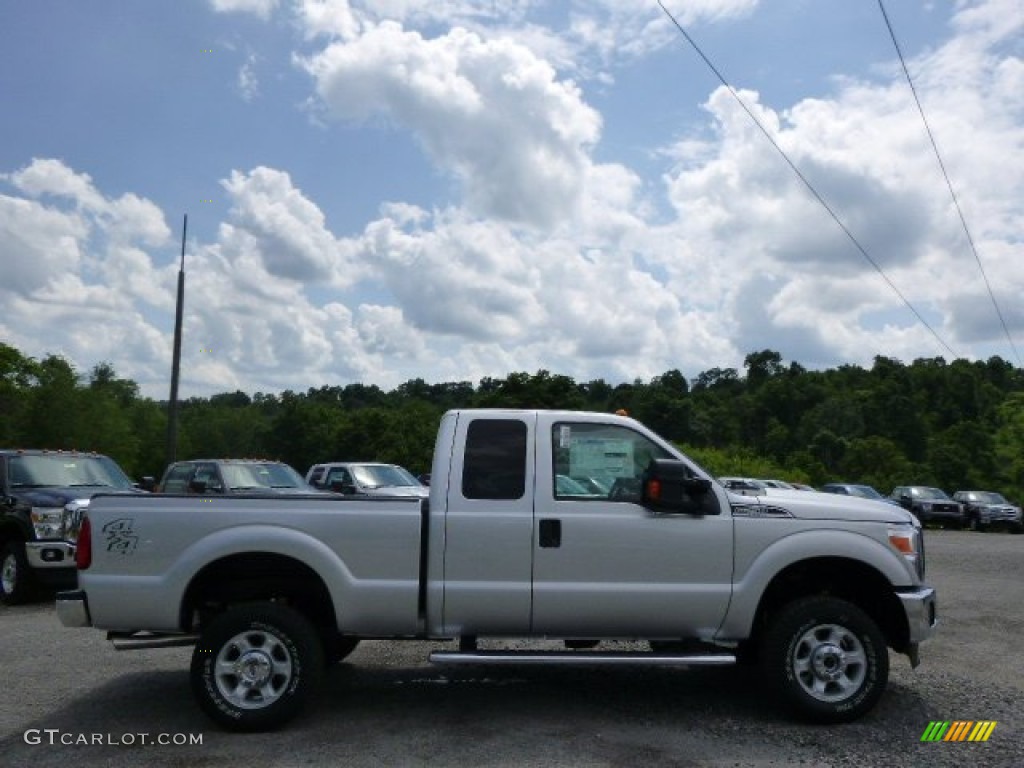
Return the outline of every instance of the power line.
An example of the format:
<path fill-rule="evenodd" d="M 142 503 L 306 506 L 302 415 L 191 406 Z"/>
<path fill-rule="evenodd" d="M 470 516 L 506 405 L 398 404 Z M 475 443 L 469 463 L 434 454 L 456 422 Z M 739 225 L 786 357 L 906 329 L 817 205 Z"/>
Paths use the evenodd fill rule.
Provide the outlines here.
<path fill-rule="evenodd" d="M 897 296 L 939 343 L 954 359 L 958 357 L 952 349 L 903 294 L 851 232 L 817 190 L 797 167 L 739 95 L 667 8 L 661 0 L 657 0 L 660 7 L 695 51 L 742 108 L 812 195 L 818 201 L 870 265 L 874 268 Z"/>
<path fill-rule="evenodd" d="M 943 176 L 945 180 L 968 242 L 973 253 L 986 288 L 1010 346 L 1018 361 L 1018 365 L 1022 365 L 1020 355 L 1012 339 L 1009 329 L 998 304 L 957 197 L 921 103 L 887 12 L 882 0 L 878 0 L 879 7 L 893 43 L 912 94 Z"/>

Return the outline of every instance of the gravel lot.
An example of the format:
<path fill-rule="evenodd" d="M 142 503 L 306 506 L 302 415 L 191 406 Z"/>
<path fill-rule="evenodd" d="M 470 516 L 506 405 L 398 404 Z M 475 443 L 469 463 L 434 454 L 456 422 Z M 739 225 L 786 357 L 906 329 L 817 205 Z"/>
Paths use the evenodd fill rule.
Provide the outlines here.
<path fill-rule="evenodd" d="M 276 766 L 602 766 L 622 768 L 668 766 L 1024 766 L 1024 536 L 930 530 L 927 540 L 929 579 L 939 592 L 941 628 L 936 638 L 922 646 L 922 665 L 913 672 L 904 656 L 893 656 L 889 689 L 876 710 L 856 724 L 814 728 L 785 720 L 748 671 L 735 669 L 669 670 L 434 667 L 424 663 L 428 652 L 441 644 L 368 642 L 330 673 L 313 707 L 281 732 L 242 736 L 222 732 L 202 715 L 190 696 L 187 671 L 191 649 L 115 653 L 99 631 L 62 629 L 49 602 L 0 610 L 0 765 L 5 766 Z M 998 720 L 988 743 L 920 743 L 920 737 L 931 720 Z M 160 736 L 201 738 L 201 745 L 143 744 Z M 114 744 L 59 744 L 63 740 L 92 740 L 95 734 Z"/>

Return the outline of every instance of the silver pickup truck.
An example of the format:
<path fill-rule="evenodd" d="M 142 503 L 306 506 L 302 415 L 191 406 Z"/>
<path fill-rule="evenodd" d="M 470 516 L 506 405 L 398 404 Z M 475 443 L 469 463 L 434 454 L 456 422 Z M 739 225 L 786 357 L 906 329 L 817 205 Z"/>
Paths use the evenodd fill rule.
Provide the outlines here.
<path fill-rule="evenodd" d="M 918 646 L 936 627 L 936 593 L 925 584 L 922 528 L 911 514 L 890 504 L 835 495 L 769 489 L 761 496 L 732 495 L 674 447 L 629 417 L 594 412 L 460 410 L 444 415 L 436 441 L 429 498 L 204 496 L 96 497 L 77 525 L 78 590 L 57 594 L 58 615 L 65 626 L 104 628 L 117 648 L 195 644 L 191 667 L 192 688 L 203 710 L 226 729 L 249 731 L 278 727 L 298 712 L 327 664 L 345 658 L 362 638 L 459 640 L 457 649 L 432 652 L 435 663 L 713 665 L 758 663 L 767 682 L 798 715 L 819 722 L 851 721 L 873 708 L 887 685 L 890 647 L 918 664 Z M 601 640 L 634 640 L 629 652 L 602 649 Z M 510 638 L 512 651 L 478 647 Z"/>

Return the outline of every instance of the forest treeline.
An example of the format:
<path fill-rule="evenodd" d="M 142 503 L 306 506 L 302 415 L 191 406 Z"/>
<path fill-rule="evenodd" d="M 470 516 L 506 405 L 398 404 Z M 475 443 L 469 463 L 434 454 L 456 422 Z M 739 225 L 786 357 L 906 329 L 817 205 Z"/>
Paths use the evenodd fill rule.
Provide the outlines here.
<path fill-rule="evenodd" d="M 609 412 L 622 409 L 677 445 L 715 475 L 776 477 L 819 485 L 829 481 L 865 482 L 886 493 L 898 484 L 928 484 L 952 491 L 970 488 L 997 490 L 1018 501 L 1024 498 L 1024 373 L 999 357 L 978 361 L 921 358 L 910 364 L 879 356 L 868 369 L 850 364 L 817 372 L 783 360 L 778 352 L 765 350 L 747 354 L 743 369 L 711 368 L 691 378 L 674 369 L 650 380 L 613 384 L 600 379 L 583 382 L 544 370 L 479 380 L 432 384 L 413 379 L 389 391 L 359 383 L 275 394 L 231 392 L 184 400 L 179 405 L 177 458 L 262 457 L 284 460 L 304 474 L 312 463 L 330 460 L 378 460 L 402 464 L 416 473 L 428 471 L 437 424 L 444 411 L 455 407 L 552 408 Z M 137 383 L 117 376 L 112 364 L 102 363 L 82 374 L 58 354 L 35 360 L 0 342 L 0 446 L 96 450 L 114 457 L 133 478 L 161 474 L 166 463 L 168 402 L 141 396 Z"/>

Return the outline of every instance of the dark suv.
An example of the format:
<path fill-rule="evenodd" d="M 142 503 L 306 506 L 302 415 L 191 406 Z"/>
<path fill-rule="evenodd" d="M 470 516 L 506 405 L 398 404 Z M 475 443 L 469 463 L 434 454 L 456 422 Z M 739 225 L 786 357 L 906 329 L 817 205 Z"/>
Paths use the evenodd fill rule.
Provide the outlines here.
<path fill-rule="evenodd" d="M 23 450 L 0 449 L 0 600 L 8 604 L 23 602 L 29 598 L 36 584 L 59 588 L 74 588 L 77 580 L 74 559 L 74 544 L 68 540 L 72 530 L 76 529 L 77 519 L 96 493 L 142 493 L 113 460 L 104 455 L 71 451 Z"/>
<path fill-rule="evenodd" d="M 959 528 L 965 527 L 966 519 L 964 507 L 940 489 L 926 486 L 898 486 L 891 492 L 890 497 L 906 509 L 916 515 L 922 524 L 934 523 Z"/>
<path fill-rule="evenodd" d="M 996 492 L 971 490 L 969 491 L 957 491 L 952 497 L 965 505 L 968 524 L 972 530 L 981 530 L 1001 528 L 1017 533 L 1024 531 L 1024 524 L 1021 507 L 1010 503 L 1004 496 Z"/>
<path fill-rule="evenodd" d="M 172 463 L 166 470 L 156 490 L 160 493 L 171 494 L 240 494 L 263 493 L 321 493 L 312 487 L 289 465 L 275 461 L 251 459 L 198 459 Z"/>

